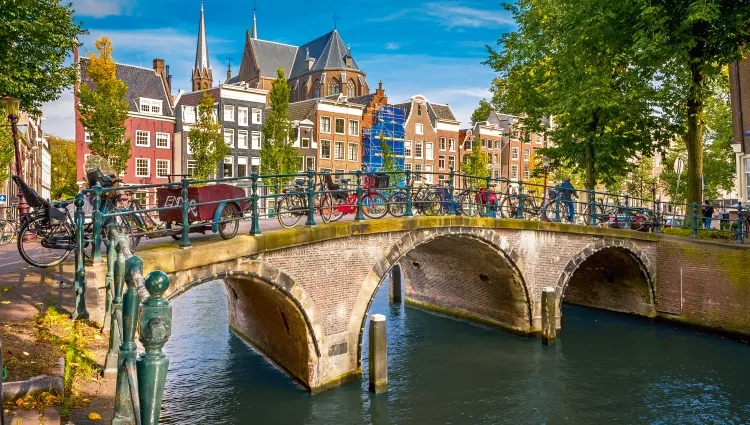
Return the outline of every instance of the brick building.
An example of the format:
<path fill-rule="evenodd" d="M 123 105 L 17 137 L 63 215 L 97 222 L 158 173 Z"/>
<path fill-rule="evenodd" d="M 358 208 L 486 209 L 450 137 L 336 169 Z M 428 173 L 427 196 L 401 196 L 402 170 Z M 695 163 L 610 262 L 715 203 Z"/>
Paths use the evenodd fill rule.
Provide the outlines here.
<path fill-rule="evenodd" d="M 731 92 L 732 120 L 734 138 L 732 146 L 735 154 L 736 163 L 735 193 L 743 203 L 750 202 L 750 59 L 746 58 L 742 61 L 734 62 L 729 65 L 729 71 Z"/>
<path fill-rule="evenodd" d="M 152 69 L 122 64 L 116 64 L 116 76 L 127 85 L 126 99 L 130 108 L 125 125 L 126 129 L 125 136 L 131 139 L 131 156 L 126 165 L 126 169 L 122 176 L 124 184 L 154 184 L 166 182 L 173 169 L 172 144 L 175 120 L 170 98 L 170 84 L 169 67 L 164 67 L 164 60 L 154 59 Z M 84 166 L 90 152 L 88 145 L 91 139 L 79 121 L 80 115 L 76 106 L 75 113 L 77 155 L 79 159 L 77 167 L 77 180 L 80 186 L 84 186 L 86 182 Z M 83 57 L 79 62 L 80 82 L 84 84 L 93 85 L 86 71 L 88 59 Z M 153 196 L 143 191 L 135 195 L 149 203 L 154 201 Z M 78 104 L 78 85 L 74 90 L 74 105 Z"/>
<path fill-rule="evenodd" d="M 23 111 L 20 111 L 17 123 L 18 138 L 22 165 L 24 173 L 22 177 L 27 184 L 36 190 L 39 195 L 46 199 L 51 199 L 51 159 L 48 140 L 44 136 L 42 126 L 42 116 L 34 117 Z M 5 201 L 0 202 L 0 207 L 5 207 L 17 202 L 17 188 L 10 178 L 4 181 L 0 181 L 0 194 L 6 195 Z M 14 155 L 7 168 L 8 176 L 17 175 Z M 6 115 L 1 117 L 2 125 L 9 125 Z M 4 217 L 4 212 L 0 210 L 0 216 Z"/>

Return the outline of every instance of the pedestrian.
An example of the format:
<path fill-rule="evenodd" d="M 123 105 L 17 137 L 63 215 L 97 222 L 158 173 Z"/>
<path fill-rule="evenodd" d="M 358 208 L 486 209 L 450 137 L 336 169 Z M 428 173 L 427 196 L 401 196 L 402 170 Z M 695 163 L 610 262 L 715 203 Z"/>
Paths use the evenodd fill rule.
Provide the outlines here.
<path fill-rule="evenodd" d="M 567 206 L 568 214 L 568 218 L 569 222 L 573 223 L 575 216 L 575 211 L 574 204 L 572 199 L 573 197 L 578 198 L 577 192 L 575 188 L 568 177 L 563 182 L 560 187 L 560 198 L 562 203 Z"/>
<path fill-rule="evenodd" d="M 714 215 L 714 208 L 710 200 L 706 200 L 704 206 L 703 204 L 702 212 L 704 223 L 704 229 L 709 229 L 711 228 L 713 213 Z"/>

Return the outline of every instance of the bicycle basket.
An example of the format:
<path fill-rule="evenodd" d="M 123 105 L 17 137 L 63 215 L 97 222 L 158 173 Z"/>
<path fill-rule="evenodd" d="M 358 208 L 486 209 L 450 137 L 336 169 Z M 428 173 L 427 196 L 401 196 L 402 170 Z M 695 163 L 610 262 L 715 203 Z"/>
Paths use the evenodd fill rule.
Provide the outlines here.
<path fill-rule="evenodd" d="M 389 177 L 387 174 L 379 173 L 373 174 L 366 174 L 364 177 L 364 181 L 363 188 L 371 188 L 384 189 L 389 187 Z"/>

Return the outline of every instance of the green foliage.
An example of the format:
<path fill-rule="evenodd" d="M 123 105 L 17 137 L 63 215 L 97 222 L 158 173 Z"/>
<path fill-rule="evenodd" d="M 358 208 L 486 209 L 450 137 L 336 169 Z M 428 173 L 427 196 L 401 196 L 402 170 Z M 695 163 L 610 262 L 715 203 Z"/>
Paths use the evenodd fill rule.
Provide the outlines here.
<path fill-rule="evenodd" d="M 266 116 L 266 120 L 263 126 L 263 142 L 260 153 L 263 174 L 297 174 L 301 159 L 298 151 L 293 145 L 292 139 L 293 135 L 292 124 L 288 114 L 290 91 L 283 69 L 279 68 L 277 72 L 277 78 L 272 84 L 270 95 L 270 111 Z M 291 181 L 293 177 L 264 178 L 266 184 L 273 188 L 281 188 Z"/>
<path fill-rule="evenodd" d="M 479 122 L 486 121 L 493 109 L 491 104 L 485 99 L 481 99 L 479 103 L 478 107 L 474 110 L 471 116 L 471 124 L 473 125 Z"/>
<path fill-rule="evenodd" d="M 389 173 L 391 185 L 394 185 L 404 177 L 403 171 L 397 165 L 397 158 L 386 141 L 384 134 L 380 131 L 379 138 L 382 153 L 383 165 L 381 171 Z"/>
<path fill-rule="evenodd" d="M 116 77 L 116 64 L 112 58 L 112 47 L 108 37 L 103 37 L 95 42 L 98 54 L 89 53 L 86 68 L 86 72 L 92 83 L 93 89 L 83 82 L 80 88 L 78 109 L 80 113 L 80 122 L 90 135 L 91 141 L 89 148 L 93 154 L 100 156 L 109 162 L 117 174 L 125 171 L 127 162 L 131 155 L 131 139 L 125 136 L 125 122 L 128 117 L 129 106 L 125 97 L 127 90 L 127 85 Z"/>
<path fill-rule="evenodd" d="M 15 158 L 15 150 L 12 135 L 12 131 L 10 125 L 4 125 L 4 123 L 0 125 L 0 182 L 4 182 L 10 178 L 9 166 Z"/>
<path fill-rule="evenodd" d="M 78 193 L 78 186 L 76 183 L 76 168 L 77 164 L 76 157 L 76 148 L 75 141 L 59 138 L 51 135 L 47 137 L 50 146 L 51 164 L 51 199 L 61 199 L 73 197 Z"/>
<path fill-rule="evenodd" d="M 486 178 L 490 175 L 489 164 L 489 155 L 481 150 L 481 144 L 478 140 L 474 140 L 471 151 L 472 152 L 464 155 L 464 163 L 462 167 L 462 172 L 471 177 L 466 179 L 467 184 L 475 188 L 487 187 Z"/>
<path fill-rule="evenodd" d="M 191 129 L 188 134 L 189 145 L 192 153 L 192 158 L 196 163 L 194 179 L 204 180 L 215 174 L 219 163 L 223 158 L 231 153 L 231 150 L 224 141 L 220 133 L 220 124 L 214 120 L 214 105 L 215 101 L 212 95 L 205 91 L 198 105 L 198 118 L 196 123 Z"/>
<path fill-rule="evenodd" d="M 670 139 L 670 124 L 664 116 L 654 112 L 665 103 L 653 81 L 653 71 L 649 66 L 635 63 L 638 52 L 631 25 L 638 20 L 641 10 L 632 0 L 605 2 L 598 0 L 520 0 L 506 6 L 512 13 L 518 25 L 518 30 L 503 35 L 500 41 L 503 50 L 489 49 L 488 64 L 500 74 L 492 83 L 493 103 L 497 110 L 515 114 L 528 114 L 522 121 L 528 132 L 548 132 L 555 144 L 551 147 L 540 152 L 549 157 L 553 168 L 580 170 L 585 174 L 587 189 L 593 189 L 599 181 L 608 185 L 615 178 L 627 175 L 631 167 L 629 160 L 638 153 L 647 155 L 667 144 Z M 555 128 L 545 130 L 542 120 L 554 115 Z"/>
<path fill-rule="evenodd" d="M 33 114 L 40 114 L 42 103 L 53 101 L 59 98 L 63 90 L 73 85 L 76 77 L 74 64 L 70 64 L 68 56 L 80 36 L 87 33 L 82 28 L 80 23 L 75 23 L 72 5 L 59 0 L 0 0 L 0 45 L 4 46 L 0 50 L 0 97 L 11 96 L 20 99 L 22 109 Z"/>
<path fill-rule="evenodd" d="M 634 161 L 635 165 L 625 180 L 624 184 L 626 193 L 632 198 L 639 199 L 652 199 L 651 186 L 651 182 L 655 180 L 653 174 L 653 167 L 654 165 L 653 158 L 649 157 L 641 157 Z"/>

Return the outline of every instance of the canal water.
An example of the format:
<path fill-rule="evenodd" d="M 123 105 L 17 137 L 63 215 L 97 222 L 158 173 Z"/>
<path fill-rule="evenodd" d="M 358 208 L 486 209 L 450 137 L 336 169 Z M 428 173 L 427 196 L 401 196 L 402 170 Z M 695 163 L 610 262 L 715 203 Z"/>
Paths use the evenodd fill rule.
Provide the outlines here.
<path fill-rule="evenodd" d="M 162 424 L 261 424 L 265 425 L 452 424 L 750 424 L 750 346 L 733 341 L 639 318 L 572 306 L 565 307 L 563 335 L 555 346 L 543 346 L 537 339 L 518 337 L 389 303 L 387 282 L 382 285 L 369 312 L 386 314 L 388 331 L 389 393 L 376 396 L 367 392 L 367 334 L 364 338 L 363 365 L 365 378 L 311 397 L 228 330 L 227 300 L 222 282 L 214 282 L 190 290 L 173 301 L 174 329 L 166 348 L 170 363 L 162 416 Z"/>

